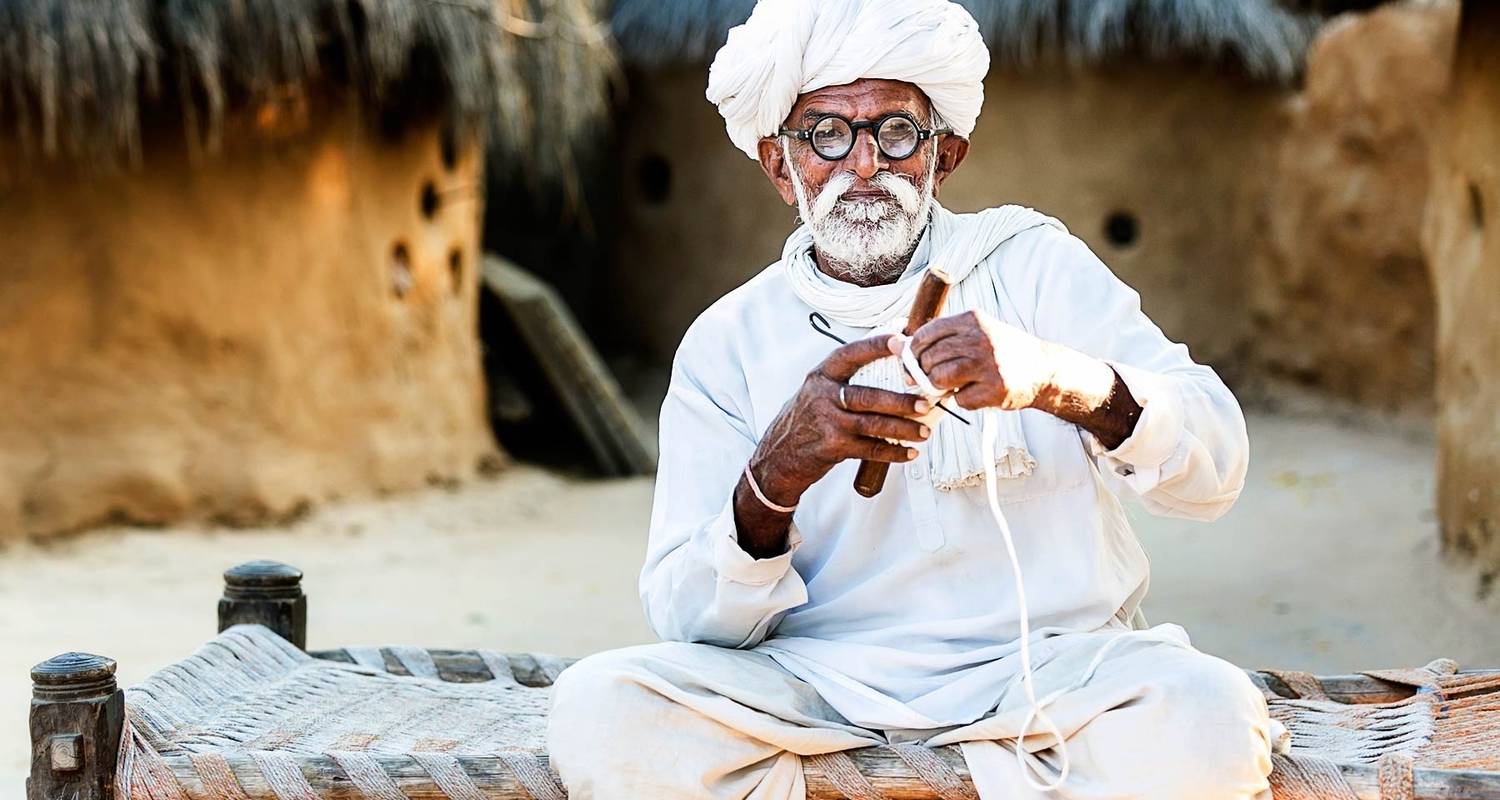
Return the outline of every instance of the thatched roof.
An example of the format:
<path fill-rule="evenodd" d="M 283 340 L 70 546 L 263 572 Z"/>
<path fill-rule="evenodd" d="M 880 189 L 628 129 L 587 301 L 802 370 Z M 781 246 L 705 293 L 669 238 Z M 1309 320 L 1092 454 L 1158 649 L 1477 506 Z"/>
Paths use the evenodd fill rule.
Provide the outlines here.
<path fill-rule="evenodd" d="M 0 0 L 0 120 L 26 149 L 88 161 L 111 161 L 140 153 L 143 107 L 173 109 L 186 125 L 189 141 L 213 145 L 227 110 L 319 79 L 352 93 L 369 106 L 371 120 L 388 123 L 406 113 L 443 113 L 459 134 L 487 134 L 503 154 L 540 156 L 543 171 L 563 161 L 566 144 L 585 131 L 604 108 L 607 72 L 613 65 L 607 34 L 592 12 L 592 0 Z"/>
<path fill-rule="evenodd" d="M 991 49 L 994 66 L 1033 67 L 1046 58 L 1059 57 L 1077 63 L 1097 63 L 1121 56 L 1141 56 L 1152 59 L 1193 58 L 1232 63 L 1254 78 L 1285 82 L 1299 75 L 1309 42 L 1331 4 L 1266 0 L 956 0 L 972 12 Z M 723 43 L 730 28 L 746 19 L 756 0 L 615 0 L 610 24 L 627 64 L 651 68 L 708 61 Z"/>

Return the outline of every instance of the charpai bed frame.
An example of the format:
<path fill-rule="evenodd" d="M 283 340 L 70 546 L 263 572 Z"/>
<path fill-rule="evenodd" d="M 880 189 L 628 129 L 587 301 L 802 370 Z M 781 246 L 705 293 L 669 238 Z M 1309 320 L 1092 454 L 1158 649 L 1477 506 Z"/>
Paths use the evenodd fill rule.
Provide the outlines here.
<path fill-rule="evenodd" d="M 293 800 L 371 798 L 378 800 L 565 798 L 541 747 L 548 686 L 572 661 L 549 656 L 399 647 L 306 651 L 307 602 L 297 568 L 260 560 L 229 569 L 218 608 L 219 636 L 187 660 L 158 672 L 127 696 L 116 684 L 112 659 L 81 653 L 62 654 L 34 667 L 30 723 L 32 757 L 27 800 Z M 1273 714 L 1294 732 L 1291 753 L 1277 755 L 1272 784 L 1277 800 L 1356 798 L 1363 800 L 1500 800 L 1500 670 L 1456 672 L 1452 662 L 1436 661 L 1424 668 L 1321 677 L 1277 670 L 1246 673 L 1267 695 Z M 899 745 L 804 758 L 809 798 L 976 799 L 958 749 Z M 431 729 L 420 739 L 410 719 L 363 719 L 355 709 L 398 704 L 425 709 Z"/>

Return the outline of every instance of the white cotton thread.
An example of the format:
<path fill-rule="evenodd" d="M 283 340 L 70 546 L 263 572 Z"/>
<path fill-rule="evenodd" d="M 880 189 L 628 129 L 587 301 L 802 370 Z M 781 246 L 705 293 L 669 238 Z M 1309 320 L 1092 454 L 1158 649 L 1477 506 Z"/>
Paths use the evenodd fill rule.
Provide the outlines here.
<path fill-rule="evenodd" d="M 936 387 L 922 369 L 912 349 L 912 338 L 906 337 L 903 342 L 900 358 L 902 364 L 922 395 L 932 401 L 940 400 L 947 392 Z"/>
<path fill-rule="evenodd" d="M 1016 737 L 1015 754 L 1023 775 L 1029 785 L 1038 791 L 1049 792 L 1060 787 L 1066 782 L 1070 769 L 1070 761 L 1065 738 L 1058 727 L 1045 712 L 1046 708 L 1063 696 L 1086 685 L 1097 671 L 1110 651 L 1127 640 L 1154 641 L 1180 646 L 1181 642 L 1154 631 L 1122 631 L 1113 635 L 1096 653 L 1082 672 L 1070 683 L 1039 699 L 1035 695 L 1034 677 L 1029 645 L 1030 631 L 1029 612 L 1022 571 L 1010 526 L 999 505 L 994 450 L 997 429 L 994 424 L 995 414 L 987 409 L 982 413 L 981 443 L 985 466 L 985 483 L 989 508 L 1003 539 L 1014 575 L 1019 617 L 1020 653 L 1022 661 L 1022 681 L 1029 706 L 1028 712 Z M 1057 743 L 1055 747 L 1060 763 L 1056 777 L 1050 782 L 1034 780 L 1032 775 L 1040 773 L 1022 744 L 1033 723 L 1039 721 L 1052 733 Z"/>
<path fill-rule="evenodd" d="M 902 352 L 879 359 L 860 368 L 847 384 L 857 386 L 867 386 L 898 393 L 918 393 L 934 405 L 930 411 L 916 419 L 933 430 L 925 445 L 926 467 L 931 485 L 939 491 L 952 491 L 982 485 L 984 480 L 979 443 L 980 429 L 977 424 L 965 425 L 956 418 L 968 418 L 968 412 L 958 408 L 951 393 L 938 388 L 925 376 L 910 349 L 909 340 L 903 342 Z M 1006 412 L 1001 416 L 999 440 L 1001 456 L 994 464 L 1001 479 L 1019 478 L 1034 473 L 1037 463 L 1028 450 L 1019 412 Z M 907 380 L 916 383 L 919 375 L 928 385 L 914 389 Z M 939 406 L 951 413 L 945 415 Z"/>
<path fill-rule="evenodd" d="M 994 463 L 994 448 L 997 431 L 993 423 L 994 417 L 992 413 L 983 413 L 981 441 L 987 499 L 990 511 L 1001 533 L 1013 572 L 1019 619 L 1020 652 L 1022 663 L 1022 681 L 1029 706 L 1028 712 L 1017 735 L 1014 751 L 1023 776 L 1029 785 L 1038 791 L 1049 792 L 1063 785 L 1067 779 L 1070 768 L 1070 760 L 1062 732 L 1045 712 L 1043 703 L 1039 703 L 1036 696 L 1029 643 L 1030 631 L 1029 612 L 1022 571 L 1011 530 L 998 502 L 997 479 Z M 1056 738 L 1060 764 L 1056 778 L 1050 783 L 1034 778 L 1035 768 L 1027 758 L 1023 742 L 1033 722 L 1040 720 Z M 1048 700 L 1055 700 L 1059 693 L 1053 693 Z"/>
<path fill-rule="evenodd" d="M 1093 676 L 1111 649 L 1131 636 L 1129 632 L 1117 635 L 1102 646 L 1081 674 L 1066 686 L 1038 699 L 1036 693 L 1030 649 L 1030 625 L 1028 604 L 1023 575 L 1012 531 L 998 501 L 998 479 L 995 446 L 999 431 L 996 412 L 987 408 L 981 411 L 981 454 L 988 507 L 1003 540 L 1013 573 L 1019 620 L 1019 653 L 1022 663 L 1021 679 L 1029 708 L 1016 738 L 1014 752 L 1023 777 L 1034 790 L 1048 793 L 1060 787 L 1067 781 L 1071 765 L 1065 738 L 1057 725 L 1045 712 L 1046 707 L 1068 693 L 1085 685 Z M 1060 766 L 1050 783 L 1029 758 L 1023 742 L 1033 723 L 1039 723 L 1054 736 Z M 911 351 L 911 341 L 907 338 L 900 355 L 900 362 L 924 395 L 931 391 L 939 393 Z M 1145 631 L 1147 639 L 1163 639 Z"/>

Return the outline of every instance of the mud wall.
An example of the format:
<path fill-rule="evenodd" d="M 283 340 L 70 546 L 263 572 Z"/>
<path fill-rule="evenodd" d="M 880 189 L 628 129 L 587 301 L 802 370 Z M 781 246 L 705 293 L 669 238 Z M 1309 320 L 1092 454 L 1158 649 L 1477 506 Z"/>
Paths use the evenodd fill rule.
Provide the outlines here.
<path fill-rule="evenodd" d="M 105 177 L 32 169 L 0 191 L 0 537 L 61 531 L 113 520 L 155 524 L 183 517 L 243 521 L 293 512 L 320 499 L 461 478 L 497 452 L 487 427 L 476 330 L 480 162 L 470 153 L 441 148 L 437 126 L 418 126 L 400 135 L 374 135 L 368 121 L 331 101 L 304 101 L 253 110 L 229 124 L 220 155 L 189 159 L 179 131 L 150 138 L 140 167 Z"/>
<path fill-rule="evenodd" d="M 1233 364 L 1249 330 L 1245 262 L 1256 195 L 1246 180 L 1262 171 L 1282 92 L 1199 67 L 1163 64 L 1086 68 L 1054 67 L 1022 75 L 997 71 L 986 80 L 986 102 L 968 160 L 942 190 L 941 200 L 953 211 L 967 211 L 1007 202 L 1031 205 L 1062 220 L 1143 296 L 1146 309 L 1170 335 L 1187 342 L 1197 356 L 1221 365 Z M 701 98 L 706 67 L 633 76 L 630 112 L 622 126 L 622 239 L 610 297 L 619 299 L 616 327 L 656 358 L 669 358 L 687 325 L 709 303 L 777 258 L 796 215 L 775 196 L 757 165 L 730 145 L 715 109 Z"/>
<path fill-rule="evenodd" d="M 615 334 L 600 340 L 655 361 L 669 360 L 688 325 L 704 308 L 779 257 L 784 238 L 794 227 L 795 210 L 780 203 L 757 164 L 731 145 L 715 107 L 703 98 L 708 66 L 629 74 L 629 103 L 620 119 L 620 218 L 616 254 L 599 294 L 610 301 L 598 305 L 608 317 L 602 328 Z"/>
<path fill-rule="evenodd" d="M 1496 234 L 1500 211 L 1500 5 L 1465 1 L 1462 11 L 1447 115 L 1434 152 L 1433 187 L 1423 236 L 1434 275 L 1437 306 L 1438 508 L 1444 544 L 1451 551 L 1475 558 L 1488 567 L 1488 581 L 1500 570 L 1500 326 L 1495 315 L 1500 294 L 1500 240 Z"/>
<path fill-rule="evenodd" d="M 985 111 L 973 137 L 974 153 L 944 189 L 944 203 L 966 211 L 1006 202 L 1029 205 L 1059 218 L 1126 282 L 1141 294 L 1143 309 L 1171 337 L 1188 344 L 1195 357 L 1226 370 L 1237 370 L 1249 321 L 1242 299 L 1248 288 L 1244 259 L 1255 231 L 1250 226 L 1259 192 L 1258 172 L 1277 128 L 1284 90 L 1242 81 L 1230 74 L 1189 64 L 1119 64 L 1099 69 L 1052 68 L 1021 75 L 1002 73 L 987 80 Z"/>
<path fill-rule="evenodd" d="M 1255 367 L 1260 374 L 1285 379 L 1369 406 L 1391 409 L 1429 408 L 1432 398 L 1434 301 L 1420 234 L 1429 181 L 1429 151 L 1448 74 L 1458 7 L 1390 5 L 1368 14 L 1343 14 L 1321 32 L 1309 54 L 1304 88 L 1287 104 L 1287 128 L 1268 165 L 1271 176 L 1257 225 L 1250 294 Z"/>
<path fill-rule="evenodd" d="M 1281 88 L 1243 81 L 1227 71 L 1189 64 L 1117 64 L 1096 68 L 1059 64 L 1018 74 L 997 68 L 986 81 L 986 100 L 969 159 L 947 184 L 942 201 L 956 211 L 1009 202 L 1028 204 L 1060 218 L 1143 297 L 1143 307 L 1165 330 L 1243 389 L 1291 381 L 1374 408 L 1429 410 L 1432 403 L 1434 300 L 1419 231 L 1428 191 L 1428 154 L 1448 74 L 1456 17 L 1455 4 L 1393 4 L 1365 14 L 1345 14 L 1324 28 L 1312 49 L 1302 86 Z M 632 75 L 629 111 L 621 123 L 621 247 L 606 293 L 616 343 L 659 360 L 670 357 L 683 330 L 702 308 L 775 259 L 796 215 L 773 195 L 756 165 L 729 145 L 716 110 L 701 98 L 706 67 Z"/>

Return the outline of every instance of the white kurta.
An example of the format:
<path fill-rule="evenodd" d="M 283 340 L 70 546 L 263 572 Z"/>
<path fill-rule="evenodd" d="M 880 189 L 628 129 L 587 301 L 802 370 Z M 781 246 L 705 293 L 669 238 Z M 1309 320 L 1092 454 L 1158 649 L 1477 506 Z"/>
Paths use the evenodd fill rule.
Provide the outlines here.
<path fill-rule="evenodd" d="M 811 309 L 794 295 L 778 262 L 712 306 L 691 326 L 679 350 L 661 417 L 661 451 L 648 554 L 639 584 L 649 622 L 662 639 L 755 649 L 814 687 L 829 704 L 854 725 L 874 729 L 928 729 L 969 723 L 987 714 L 1020 669 L 1016 655 L 1019 620 L 1010 567 L 981 486 L 940 492 L 931 486 L 923 462 L 893 466 L 882 494 L 866 500 L 851 489 L 856 463 L 843 462 L 804 495 L 794 516 L 789 553 L 757 561 L 738 547 L 732 507 L 733 488 L 761 436 L 804 379 L 836 345 L 808 325 Z M 1019 411 L 1035 470 L 1030 476 L 999 481 L 1002 507 L 1012 528 L 1027 586 L 1034 638 L 1069 630 L 1091 631 L 1129 617 L 1146 591 L 1149 564 L 1114 495 L 1134 495 L 1153 513 L 1208 520 L 1225 513 L 1242 489 L 1249 447 L 1239 404 L 1211 369 L 1193 363 L 1185 347 L 1170 341 L 1139 309 L 1139 298 L 1074 236 L 1041 227 L 1017 235 L 999 247 L 981 268 L 998 271 L 1003 322 L 1112 363 L 1144 410 L 1132 437 L 1110 453 L 1077 427 L 1037 411 Z M 833 324 L 835 334 L 852 341 L 870 332 Z"/>

